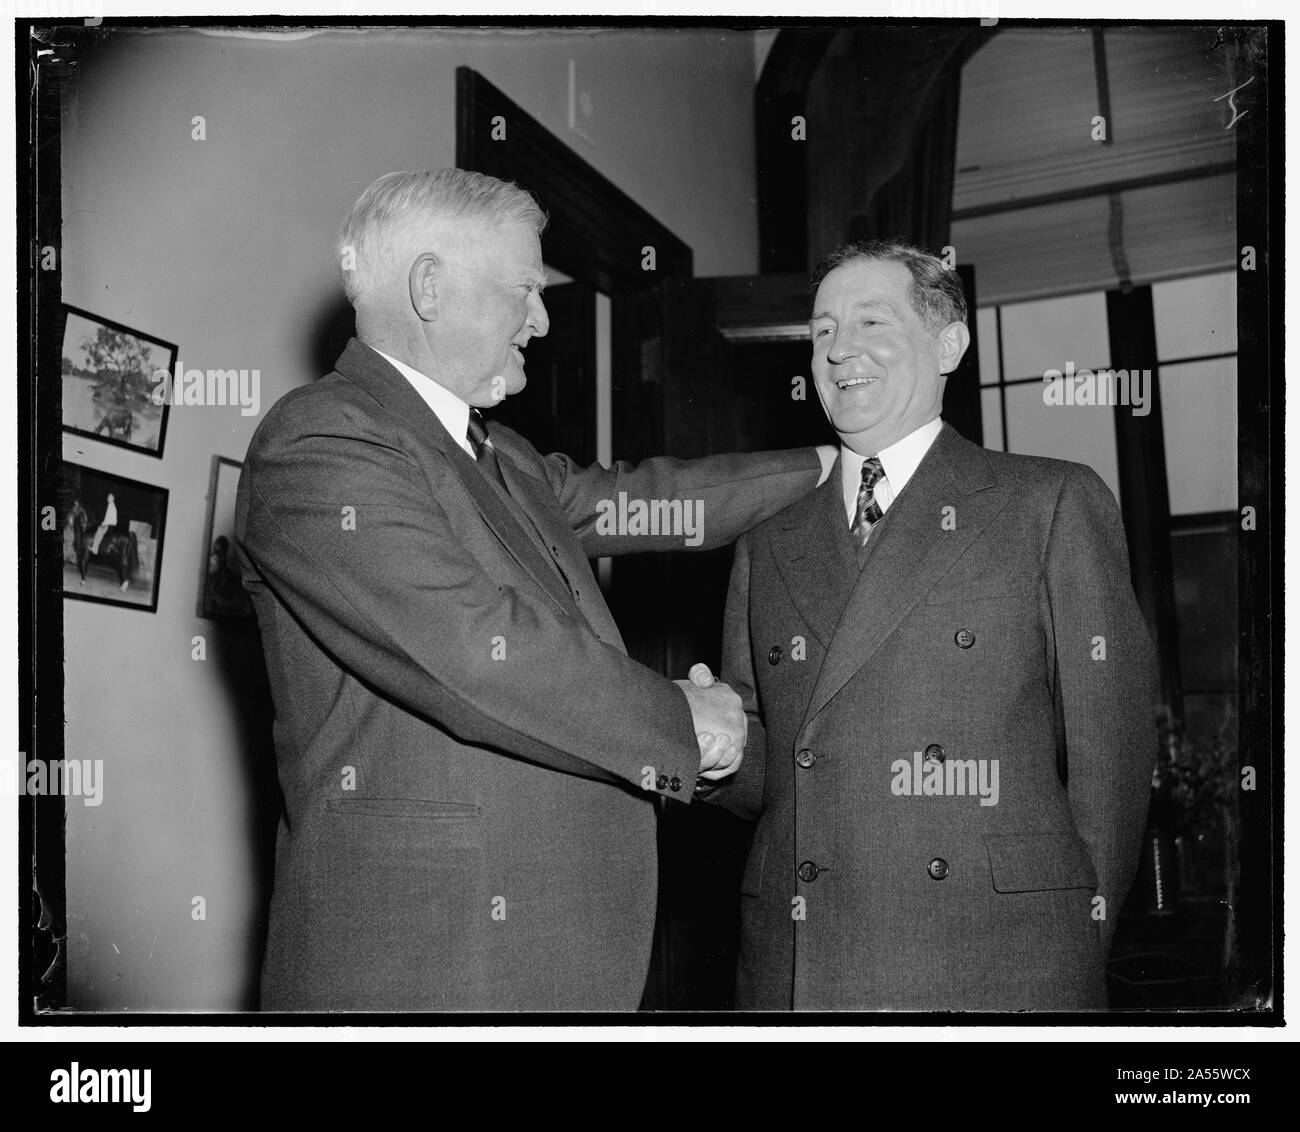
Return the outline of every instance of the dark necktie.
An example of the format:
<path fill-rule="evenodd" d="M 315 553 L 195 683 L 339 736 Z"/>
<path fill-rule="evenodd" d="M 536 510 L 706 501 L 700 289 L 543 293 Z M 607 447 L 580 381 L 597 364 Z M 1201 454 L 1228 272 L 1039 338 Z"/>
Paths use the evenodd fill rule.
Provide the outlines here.
<path fill-rule="evenodd" d="M 877 456 L 864 460 L 862 468 L 861 482 L 857 497 L 854 520 L 851 527 L 855 542 L 860 550 L 865 547 L 873 528 L 883 516 L 883 512 L 874 495 L 876 485 L 884 476 L 883 466 Z"/>
<path fill-rule="evenodd" d="M 501 487 L 509 493 L 500 467 L 495 449 L 489 438 L 486 423 L 477 409 L 471 407 L 467 427 L 467 437 L 474 452 L 476 460 L 485 473 L 492 477 Z"/>
<path fill-rule="evenodd" d="M 467 437 L 474 451 L 476 461 L 484 473 L 492 477 L 513 500 L 502 474 L 497 454 L 488 434 L 486 423 L 479 411 L 471 407 L 467 427 Z M 520 507 L 519 511 L 541 539 L 539 545 L 544 553 L 549 549 L 549 556 L 553 567 L 570 592 L 577 595 L 559 559 L 557 546 L 548 539 L 526 508 Z"/>

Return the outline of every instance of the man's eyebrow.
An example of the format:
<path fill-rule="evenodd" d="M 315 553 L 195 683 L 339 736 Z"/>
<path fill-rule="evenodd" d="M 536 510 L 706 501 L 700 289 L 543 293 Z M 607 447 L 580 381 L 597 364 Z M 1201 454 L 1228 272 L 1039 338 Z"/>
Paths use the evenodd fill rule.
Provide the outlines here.
<path fill-rule="evenodd" d="M 897 317 L 899 313 L 898 308 L 889 300 L 882 298 L 861 300 L 853 304 L 852 310 L 878 308 L 883 309 L 893 314 Z M 812 314 L 809 321 L 815 321 L 819 319 L 828 319 L 833 321 L 834 316 L 827 312 L 820 312 Z"/>

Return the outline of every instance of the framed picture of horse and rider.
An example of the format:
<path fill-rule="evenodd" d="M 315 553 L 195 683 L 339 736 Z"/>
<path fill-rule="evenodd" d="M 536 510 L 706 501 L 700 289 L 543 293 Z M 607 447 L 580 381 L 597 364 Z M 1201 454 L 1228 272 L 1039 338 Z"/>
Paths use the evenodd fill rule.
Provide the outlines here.
<path fill-rule="evenodd" d="M 77 308 L 64 304 L 65 321 L 62 342 L 62 428 L 67 431 L 156 457 L 162 458 L 169 411 L 166 380 L 175 368 L 178 346 Z"/>
<path fill-rule="evenodd" d="M 157 607 L 168 490 L 64 460 L 62 465 L 63 563 L 63 595 L 69 598 L 154 611 Z"/>

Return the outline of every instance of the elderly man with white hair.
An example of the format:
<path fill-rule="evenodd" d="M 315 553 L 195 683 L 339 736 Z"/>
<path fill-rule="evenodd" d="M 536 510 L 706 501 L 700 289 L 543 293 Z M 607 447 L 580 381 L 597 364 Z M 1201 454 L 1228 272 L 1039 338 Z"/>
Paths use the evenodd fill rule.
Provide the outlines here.
<path fill-rule="evenodd" d="M 443 170 L 385 175 L 366 190 L 346 217 L 340 237 L 340 260 L 358 331 L 329 375 L 280 399 L 255 433 L 240 483 L 236 527 L 245 584 L 256 606 L 275 703 L 277 756 L 284 797 L 262 987 L 263 1010 L 634 1010 L 646 979 L 656 904 L 655 797 L 690 803 L 697 778 L 716 780 L 735 771 L 746 727 L 737 696 L 726 685 L 671 681 L 629 658 L 587 560 L 605 554 L 721 546 L 813 489 L 831 468 L 831 449 L 580 467 L 561 454 L 541 455 L 518 433 L 486 422 L 480 412 L 525 387 L 524 347 L 548 330 L 540 238 L 545 215 L 526 191 L 479 173 Z M 596 520 L 622 492 L 631 500 L 694 501 L 705 538 L 613 531 Z"/>

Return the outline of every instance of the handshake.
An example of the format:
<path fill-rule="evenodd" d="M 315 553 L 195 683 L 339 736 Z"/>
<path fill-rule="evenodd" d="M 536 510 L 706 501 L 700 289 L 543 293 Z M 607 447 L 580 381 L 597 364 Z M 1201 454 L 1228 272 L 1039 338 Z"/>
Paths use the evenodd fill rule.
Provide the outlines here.
<path fill-rule="evenodd" d="M 741 764 L 747 735 L 747 721 L 739 695 L 729 685 L 716 681 L 707 665 L 698 662 L 690 670 L 689 679 L 674 681 L 682 691 L 690 706 L 700 748 L 699 778 L 715 781 L 735 773 Z"/>

